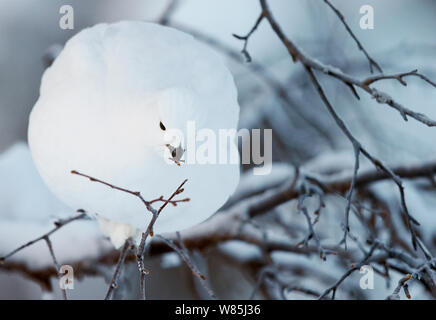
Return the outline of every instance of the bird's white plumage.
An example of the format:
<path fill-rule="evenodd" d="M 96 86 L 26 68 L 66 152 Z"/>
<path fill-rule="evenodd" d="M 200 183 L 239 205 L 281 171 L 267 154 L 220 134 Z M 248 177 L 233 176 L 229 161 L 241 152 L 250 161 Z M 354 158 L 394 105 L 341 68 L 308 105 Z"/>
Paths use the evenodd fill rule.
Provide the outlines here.
<path fill-rule="evenodd" d="M 189 35 L 174 29 L 150 23 L 127 21 L 114 24 L 100 24 L 82 31 L 69 40 L 59 56 L 43 75 L 39 98 L 32 111 L 29 124 L 29 143 L 33 158 L 41 175 L 48 186 L 60 199 L 73 208 L 82 208 L 98 217 L 104 232 L 110 237 L 115 246 L 120 246 L 127 237 L 136 236 L 146 227 L 151 217 L 141 202 L 133 196 L 71 174 L 71 170 L 76 170 L 121 187 L 140 192 L 145 199 L 152 200 L 162 195 L 167 198 L 184 179 L 188 179 L 183 196 L 192 200 L 174 207 L 169 205 L 156 222 L 155 231 L 159 233 L 181 230 L 201 222 L 221 207 L 234 190 L 239 180 L 239 166 L 234 164 L 204 164 L 168 165 L 163 156 L 164 134 L 159 126 L 160 121 L 168 128 L 176 128 L 186 133 L 186 122 L 195 121 L 196 129 L 207 128 L 214 130 L 218 136 L 218 129 L 236 129 L 239 112 L 236 89 L 231 74 L 219 56 Z M 237 148 L 232 141 L 228 148 Z"/>

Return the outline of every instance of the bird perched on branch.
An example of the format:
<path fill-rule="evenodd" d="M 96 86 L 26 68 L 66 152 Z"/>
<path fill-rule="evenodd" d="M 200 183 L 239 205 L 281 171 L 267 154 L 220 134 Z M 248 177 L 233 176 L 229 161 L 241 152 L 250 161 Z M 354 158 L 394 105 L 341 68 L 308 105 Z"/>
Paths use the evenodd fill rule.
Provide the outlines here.
<path fill-rule="evenodd" d="M 145 200 L 168 198 L 184 179 L 188 179 L 184 193 L 191 201 L 178 205 L 168 205 L 154 225 L 154 233 L 171 232 L 188 228 L 205 220 L 220 208 L 233 192 L 239 180 L 239 166 L 234 164 L 188 163 L 180 158 L 189 151 L 186 145 L 174 145 L 167 141 L 164 134 L 171 129 L 176 129 L 186 135 L 187 122 L 193 121 L 197 129 L 206 128 L 217 134 L 219 129 L 236 129 L 239 115 L 236 89 L 232 76 L 220 56 L 191 36 L 175 29 L 144 22 L 127 21 L 114 24 L 99 24 L 80 32 L 69 40 L 60 54 L 43 75 L 39 97 L 30 116 L 28 136 L 33 158 L 40 174 L 54 194 L 73 209 L 84 208 L 98 219 L 103 231 L 117 248 L 129 237 L 137 239 L 150 221 L 151 215 L 140 201 L 129 194 L 71 174 L 75 170 L 129 190 L 139 191 Z M 176 161 L 168 161 L 168 151 L 181 149 L 182 155 L 176 154 Z M 232 140 L 227 147 L 229 152 L 237 148 Z"/>

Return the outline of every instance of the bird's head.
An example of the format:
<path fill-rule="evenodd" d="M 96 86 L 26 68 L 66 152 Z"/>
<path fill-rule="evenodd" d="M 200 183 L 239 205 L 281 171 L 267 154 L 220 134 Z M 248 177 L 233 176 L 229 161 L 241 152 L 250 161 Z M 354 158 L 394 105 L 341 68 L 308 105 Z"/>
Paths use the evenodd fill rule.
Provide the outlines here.
<path fill-rule="evenodd" d="M 130 97 L 129 107 L 117 108 L 112 108 L 115 112 L 111 118 L 119 124 L 109 127 L 118 129 L 117 137 L 124 136 L 123 131 L 128 132 L 130 138 L 126 136 L 123 139 L 125 148 L 143 148 L 159 154 L 165 161 L 169 158 L 178 165 L 182 162 L 181 158 L 186 150 L 186 141 L 187 137 L 188 123 L 195 124 L 195 126 L 208 127 L 208 117 L 206 108 L 201 108 L 195 100 L 195 94 L 184 88 L 179 88 L 175 87 L 139 95 L 132 94 Z M 125 106 L 126 102 L 119 101 L 118 105 Z M 119 125 L 120 121 L 125 123 L 125 125 Z M 117 101 L 115 98 L 110 100 Z M 124 130 L 129 127 L 128 131 Z"/>

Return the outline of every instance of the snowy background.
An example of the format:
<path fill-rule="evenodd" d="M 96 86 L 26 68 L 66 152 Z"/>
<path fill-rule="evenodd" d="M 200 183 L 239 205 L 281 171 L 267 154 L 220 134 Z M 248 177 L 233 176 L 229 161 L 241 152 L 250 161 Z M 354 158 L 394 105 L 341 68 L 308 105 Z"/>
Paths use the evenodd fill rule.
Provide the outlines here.
<path fill-rule="evenodd" d="M 272 128 L 274 169 L 270 177 L 257 177 L 257 184 L 275 183 L 292 174 L 295 165 L 321 172 L 325 170 L 350 171 L 354 162 L 352 147 L 329 116 L 300 65 L 290 63 L 289 55 L 265 21 L 250 39 L 248 49 L 254 61 L 250 64 L 229 57 L 228 52 L 239 53 L 243 44 L 231 35 L 249 32 L 260 12 L 259 2 L 250 0 L 230 0 L 212 1 L 190 0 L 180 1 L 168 24 L 191 32 L 200 39 L 205 37 L 215 43 L 212 47 L 226 58 L 236 81 L 241 109 L 240 128 Z M 164 2 L 134 0 L 122 1 L 74 1 L 75 30 L 59 29 L 59 9 L 63 1 L 0 0 L 0 256 L 49 230 L 54 220 L 71 215 L 73 211 L 57 201 L 46 188 L 34 167 L 26 142 L 28 115 L 37 98 L 41 76 L 46 67 L 44 57 L 53 45 L 62 44 L 80 30 L 96 23 L 133 19 L 157 21 L 168 4 Z M 345 16 L 350 26 L 370 54 L 388 74 L 417 69 L 431 79 L 436 79 L 435 2 L 430 0 L 410 1 L 406 0 L 364 1 L 331 0 Z M 364 93 L 358 102 L 341 82 L 325 77 L 320 77 L 329 99 L 352 131 L 372 153 L 390 165 L 415 164 L 436 160 L 436 131 L 411 119 L 405 123 L 397 112 L 376 102 Z M 362 78 L 369 75 L 367 62 L 332 11 L 321 0 L 269 0 L 270 7 L 287 36 L 319 60 Z M 220 298 L 249 298 L 259 274 L 247 262 L 260 253 L 252 246 L 238 242 L 229 242 L 193 255 L 202 270 L 207 269 L 211 286 Z M 148 289 L 150 298 L 197 298 L 202 296 L 189 272 L 172 253 L 150 259 L 148 266 L 153 270 Z M 51 237 L 60 262 L 91 259 L 110 250 L 110 244 L 101 234 L 93 221 L 82 221 L 70 225 Z M 290 280 L 323 291 L 344 273 L 332 258 L 322 263 L 316 255 L 310 258 L 277 251 L 274 255 L 278 265 L 288 266 Z M 436 90 L 418 79 L 409 78 L 407 88 L 394 81 L 380 82 L 377 86 L 410 108 L 436 119 Z M 423 190 L 406 181 L 407 199 L 410 210 L 420 222 L 423 238 L 434 250 L 436 246 L 435 189 Z M 0 267 L 0 299 L 34 299 L 60 297 L 59 291 L 50 296 L 38 284 L 23 277 L 21 272 L 4 270 Z M 341 231 L 338 221 L 343 215 L 343 201 L 333 197 L 317 228 L 322 237 L 333 243 L 339 239 Z M 72 299 L 99 299 L 103 297 L 107 287 L 103 277 L 88 276 L 75 282 L 76 288 L 68 293 Z M 13 258 L 35 270 L 52 264 L 46 245 L 42 242 L 24 250 Z M 398 207 L 398 194 L 393 184 L 387 181 L 371 185 L 371 190 L 390 208 Z M 382 277 L 376 276 L 375 290 L 365 293 L 364 298 L 382 299 L 391 293 L 401 275 L 393 273 L 390 288 Z M 359 25 L 359 8 L 365 4 L 373 5 L 375 14 L 375 30 L 360 30 Z M 295 212 L 295 203 L 277 207 L 277 214 L 304 228 L 304 219 Z M 244 167 L 245 175 L 235 197 L 254 185 L 249 169 Z M 287 105 L 277 94 L 275 88 L 267 78 L 286 89 L 291 99 Z M 430 298 L 421 285 L 412 283 L 411 288 L 413 298 Z M 358 285 L 359 273 L 347 280 L 350 285 Z M 409 241 L 407 230 L 399 228 L 400 236 Z M 338 293 L 338 298 L 360 298 L 344 294 Z M 318 276 L 296 276 L 312 272 Z M 255 69 L 259 64 L 264 68 L 262 73 Z M 288 298 L 308 298 L 297 294 Z M 130 287 L 134 291 L 135 282 L 131 280 Z M 110 276 L 109 269 L 101 272 Z M 127 268 L 134 269 L 134 263 Z"/>

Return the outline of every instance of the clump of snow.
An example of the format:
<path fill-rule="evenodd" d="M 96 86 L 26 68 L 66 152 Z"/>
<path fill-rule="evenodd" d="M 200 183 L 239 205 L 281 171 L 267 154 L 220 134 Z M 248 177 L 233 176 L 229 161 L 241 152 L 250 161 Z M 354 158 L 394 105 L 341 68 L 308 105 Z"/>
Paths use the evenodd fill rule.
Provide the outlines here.
<path fill-rule="evenodd" d="M 372 96 L 377 102 L 381 104 L 385 104 L 392 100 L 391 96 L 383 92 L 376 90 L 378 89 L 373 88 L 371 92 L 372 92 Z"/>

